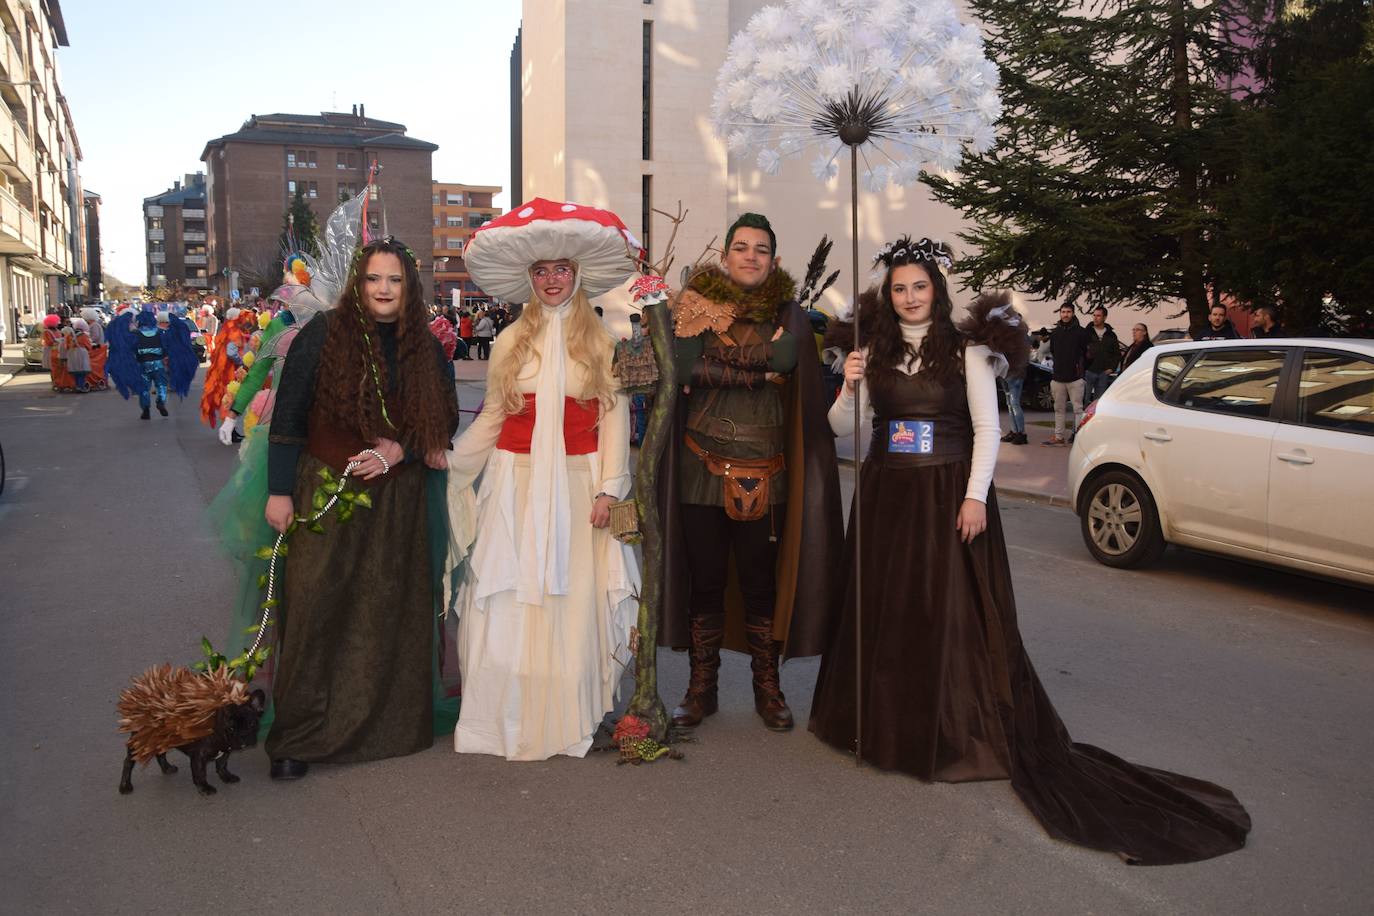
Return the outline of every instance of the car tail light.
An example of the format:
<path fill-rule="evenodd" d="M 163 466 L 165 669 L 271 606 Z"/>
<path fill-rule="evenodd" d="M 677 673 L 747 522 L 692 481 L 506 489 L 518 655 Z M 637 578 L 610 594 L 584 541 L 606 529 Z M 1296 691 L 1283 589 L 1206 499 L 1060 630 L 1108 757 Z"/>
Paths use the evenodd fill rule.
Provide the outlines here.
<path fill-rule="evenodd" d="M 1095 415 L 1098 403 L 1095 399 L 1084 410 L 1076 430 L 1081 430 Z"/>

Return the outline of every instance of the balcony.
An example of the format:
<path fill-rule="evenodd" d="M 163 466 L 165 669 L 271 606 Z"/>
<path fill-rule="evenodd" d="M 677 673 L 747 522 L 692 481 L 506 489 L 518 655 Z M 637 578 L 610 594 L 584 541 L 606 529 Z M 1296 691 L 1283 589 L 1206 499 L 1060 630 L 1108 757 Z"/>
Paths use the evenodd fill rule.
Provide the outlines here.
<path fill-rule="evenodd" d="M 184 263 L 187 265 L 207 265 L 207 255 L 193 255 L 189 254 L 184 256 Z"/>
<path fill-rule="evenodd" d="M 37 253 L 40 243 L 36 221 L 32 214 L 7 193 L 0 191 L 0 253 L 27 255 Z"/>
<path fill-rule="evenodd" d="M 13 178 L 28 182 L 33 180 L 35 168 L 33 147 L 19 122 L 6 104 L 0 104 L 0 168 Z"/>
<path fill-rule="evenodd" d="M 147 229 L 147 240 L 160 241 L 165 240 L 165 230 L 160 228 L 156 229 Z"/>
<path fill-rule="evenodd" d="M 207 241 L 207 233 L 203 231 L 188 230 L 183 232 L 182 237 L 185 242 L 203 242 Z"/>
<path fill-rule="evenodd" d="M 164 215 L 164 208 L 159 205 L 149 205 L 145 207 L 145 216 L 152 218 L 162 218 Z"/>
<path fill-rule="evenodd" d="M 21 54 L 7 33 L 4 40 L 0 42 L 0 66 L 3 70 L 0 77 L 11 82 L 21 82 L 26 79 Z"/>
<path fill-rule="evenodd" d="M 208 277 L 192 277 L 184 280 L 184 285 L 195 288 L 208 288 L 210 285 L 210 281 Z"/>
<path fill-rule="evenodd" d="M 205 219 L 205 209 L 183 209 L 182 212 L 183 220 Z"/>
<path fill-rule="evenodd" d="M 153 264 L 165 264 L 166 260 L 166 252 L 149 252 L 149 262 Z"/>

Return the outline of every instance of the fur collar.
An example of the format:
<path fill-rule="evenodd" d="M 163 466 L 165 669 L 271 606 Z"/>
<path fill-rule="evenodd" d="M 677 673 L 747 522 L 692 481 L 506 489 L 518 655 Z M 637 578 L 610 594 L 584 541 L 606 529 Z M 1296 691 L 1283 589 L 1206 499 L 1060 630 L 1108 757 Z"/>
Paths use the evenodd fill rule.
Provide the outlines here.
<path fill-rule="evenodd" d="M 775 269 L 761 287 L 746 291 L 733 282 L 719 267 L 713 266 L 699 272 L 691 278 L 674 307 L 676 336 L 692 337 L 709 329 L 721 334 L 736 321 L 761 322 L 776 322 L 781 305 L 795 298 L 796 285 L 792 276 L 782 269 Z"/>

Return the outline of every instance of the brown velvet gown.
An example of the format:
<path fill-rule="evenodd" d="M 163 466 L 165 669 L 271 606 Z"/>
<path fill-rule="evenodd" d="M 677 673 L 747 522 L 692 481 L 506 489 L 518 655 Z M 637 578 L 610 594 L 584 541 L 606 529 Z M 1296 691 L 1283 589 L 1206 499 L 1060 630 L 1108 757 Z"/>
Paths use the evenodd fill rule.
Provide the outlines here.
<path fill-rule="evenodd" d="M 863 507 L 863 760 L 881 768 L 899 770 L 925 780 L 950 782 L 1010 778 L 1014 789 L 1053 837 L 1117 854 L 1132 864 L 1170 864 L 1202 860 L 1241 848 L 1250 827 L 1250 817 L 1231 792 L 1208 782 L 1130 763 L 1096 747 L 1073 742 L 1049 700 L 1019 636 L 1009 564 L 994 491 L 988 491 L 986 531 L 970 544 L 961 543 L 955 523 L 969 477 L 973 434 L 962 378 L 944 385 L 922 373 L 883 372 L 868 381 L 874 412 L 874 444 L 862 468 L 857 496 Z M 809 726 L 819 738 L 845 751 L 855 750 L 855 679 L 854 584 L 852 574 L 846 588 L 843 616 L 821 664 Z M 887 451 L 890 419 L 936 420 L 935 452 L 923 455 Z"/>

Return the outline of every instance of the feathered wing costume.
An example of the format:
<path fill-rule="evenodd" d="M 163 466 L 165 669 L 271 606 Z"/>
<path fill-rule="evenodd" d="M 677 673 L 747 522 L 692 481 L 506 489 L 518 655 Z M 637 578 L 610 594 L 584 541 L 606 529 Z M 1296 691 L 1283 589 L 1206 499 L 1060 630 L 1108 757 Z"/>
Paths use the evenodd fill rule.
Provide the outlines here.
<path fill-rule="evenodd" d="M 152 312 L 140 312 L 136 320 L 133 310 L 127 310 L 115 318 L 106 330 L 106 339 L 109 349 L 106 367 L 110 380 L 124 399 L 147 392 L 154 382 L 149 373 L 153 368 L 165 368 L 168 388 L 183 399 L 187 396 L 199 364 L 192 345 L 189 323 L 175 316 L 169 316 L 167 329 L 158 329 Z M 160 346 L 163 352 L 160 360 L 139 360 L 139 350 Z"/>

